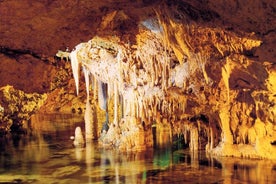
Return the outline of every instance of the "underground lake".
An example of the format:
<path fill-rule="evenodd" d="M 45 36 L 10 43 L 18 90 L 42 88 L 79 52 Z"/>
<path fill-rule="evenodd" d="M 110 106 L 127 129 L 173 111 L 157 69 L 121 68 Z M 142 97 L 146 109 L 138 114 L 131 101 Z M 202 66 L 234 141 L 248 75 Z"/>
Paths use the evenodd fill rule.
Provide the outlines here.
<path fill-rule="evenodd" d="M 1 141 L 0 150 L 0 183 L 226 183 L 276 183 L 276 162 L 271 160 L 238 158 L 228 157 L 215 157 L 208 154 L 204 151 L 192 152 L 182 144 L 178 143 L 178 139 L 171 139 L 169 131 L 158 132 L 154 136 L 154 147 L 145 151 L 122 152 L 111 149 L 106 149 L 99 146 L 97 141 L 88 143 L 83 147 L 74 147 L 70 136 L 74 135 L 75 127 L 77 126 L 84 127 L 83 116 L 68 114 L 46 114 L 42 115 L 35 115 L 27 122 L 28 130 L 22 134 L 16 134 L 0 137 Z"/>

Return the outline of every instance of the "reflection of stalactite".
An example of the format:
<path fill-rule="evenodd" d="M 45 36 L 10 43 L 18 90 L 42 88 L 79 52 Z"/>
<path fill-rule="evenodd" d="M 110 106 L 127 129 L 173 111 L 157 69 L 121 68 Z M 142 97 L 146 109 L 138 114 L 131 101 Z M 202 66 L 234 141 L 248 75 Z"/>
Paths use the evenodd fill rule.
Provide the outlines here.
<path fill-rule="evenodd" d="M 88 142 L 86 144 L 85 156 L 86 168 L 86 172 L 88 175 L 88 182 L 86 183 L 92 183 L 92 181 L 91 172 L 93 172 L 93 163 L 94 159 L 93 161 L 95 155 L 94 154 L 95 152 L 93 144 L 94 143 Z"/>

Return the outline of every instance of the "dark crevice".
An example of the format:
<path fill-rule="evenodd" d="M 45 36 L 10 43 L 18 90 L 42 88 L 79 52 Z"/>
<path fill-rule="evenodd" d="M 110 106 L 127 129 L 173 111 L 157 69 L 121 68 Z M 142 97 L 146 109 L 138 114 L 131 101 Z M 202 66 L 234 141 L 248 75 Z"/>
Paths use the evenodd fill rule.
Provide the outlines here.
<path fill-rule="evenodd" d="M 207 116 L 203 114 L 198 114 L 200 115 L 196 115 L 187 119 L 190 121 L 193 122 L 199 121 L 197 120 L 207 123 L 209 123 L 209 120 Z"/>
<path fill-rule="evenodd" d="M 265 36 L 273 32 L 276 32 L 276 29 L 271 29 L 273 30 L 269 30 L 262 34 L 264 36 Z"/>
<path fill-rule="evenodd" d="M 220 17 L 220 16 L 217 12 L 208 10 L 203 8 L 200 9 L 189 4 L 189 3 L 181 1 L 166 1 L 166 3 L 168 6 L 169 7 L 176 7 L 176 11 L 174 15 L 175 19 L 180 20 L 187 16 L 189 16 L 189 18 L 195 21 L 197 21 L 200 19 L 206 22 L 210 22 L 212 20 Z"/>
<path fill-rule="evenodd" d="M 24 55 L 29 55 L 37 59 L 41 60 L 45 62 L 49 62 L 50 61 L 46 58 L 44 57 L 40 57 L 42 56 L 38 54 L 33 52 L 30 50 L 18 49 L 14 49 L 6 47 L 0 46 L 0 53 L 1 53 L 9 57 L 17 60 L 19 56 Z"/>

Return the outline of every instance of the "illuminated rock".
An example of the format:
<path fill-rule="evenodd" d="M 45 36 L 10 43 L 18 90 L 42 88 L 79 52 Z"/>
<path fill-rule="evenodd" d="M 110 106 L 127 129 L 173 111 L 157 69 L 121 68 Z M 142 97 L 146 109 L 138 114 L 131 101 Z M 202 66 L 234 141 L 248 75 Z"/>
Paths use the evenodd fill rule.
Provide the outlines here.
<path fill-rule="evenodd" d="M 46 94 L 40 95 L 42 94 L 32 93 L 24 93 L 23 91 L 15 89 L 13 86 L 9 86 L 1 87 L 0 90 L 0 129 L 5 132 L 10 131 L 12 128 L 14 132 L 19 131 L 21 131 L 23 123 L 23 120 L 28 120 L 30 117 L 30 115 L 35 113 L 43 104 L 47 98 Z"/>
<path fill-rule="evenodd" d="M 153 140 L 151 134 L 153 123 L 161 124 L 166 122 L 171 124 L 173 134 L 184 134 L 184 142 L 188 143 L 191 151 L 205 149 L 215 154 L 230 156 L 266 157 L 275 158 L 276 154 L 265 154 L 260 150 L 267 149 L 271 152 L 275 148 L 268 142 L 265 147 L 260 147 L 258 141 L 268 136 L 266 124 L 272 125 L 274 121 L 274 108 L 263 111 L 265 98 L 274 101 L 272 79 L 274 74 L 269 75 L 266 69 L 262 68 L 254 75 L 249 74 L 259 67 L 263 67 L 254 60 L 244 55 L 244 51 L 249 51 L 261 45 L 261 40 L 257 39 L 254 34 L 247 34 L 246 38 L 221 28 L 205 28 L 196 23 L 188 24 L 189 20 L 183 18 L 183 21 L 176 21 L 172 14 L 170 9 L 156 9 L 156 19 L 150 19 L 141 22 L 134 45 L 130 45 L 116 36 L 96 36 L 89 41 L 78 45 L 72 53 L 71 62 L 75 64 L 71 67 L 80 66 L 85 67 L 85 76 L 90 75 L 98 82 L 98 101 L 100 107 L 108 112 L 107 104 L 112 101 L 113 117 L 108 121 L 109 125 L 108 131 L 102 134 L 99 140 L 103 146 L 129 150 L 144 149 L 153 145 Z M 265 97 L 261 97 L 261 90 L 265 89 L 264 81 L 270 85 Z M 109 15 L 108 22 L 115 20 L 116 13 Z M 275 131 L 270 131 L 268 139 L 272 142 Z M 107 91 L 103 88 L 102 84 L 107 84 Z M 79 78 L 75 72 L 76 85 Z M 216 37 L 221 34 L 221 40 Z M 201 46 L 204 42 L 208 45 Z M 105 30 L 109 26 L 105 24 Z"/>
<path fill-rule="evenodd" d="M 75 135 L 74 140 L 73 142 L 74 146 L 79 147 L 83 147 L 84 145 L 84 140 L 81 129 L 80 127 L 76 127 L 75 131 Z"/>
<path fill-rule="evenodd" d="M 47 100 L 40 112 L 60 112 L 84 114 L 89 134 L 97 135 L 103 145 L 127 150 L 144 149 L 153 145 L 152 133 L 152 125 L 159 127 L 169 127 L 172 137 L 183 135 L 183 140 L 192 150 L 205 149 L 211 153 L 228 156 L 237 156 L 275 158 L 276 126 L 275 92 L 276 88 L 275 49 L 275 23 L 272 3 L 257 0 L 252 3 L 245 1 L 195 1 L 178 0 L 174 1 L 123 1 L 117 0 L 116 3 L 92 1 L 88 2 L 46 3 L 42 1 L 35 3 L 24 3 L 9 1 L 2 1 L 0 14 L 4 21 L 1 21 L 0 26 L 3 30 L 1 38 L 1 84 L 13 83 L 32 78 L 32 82 L 42 84 L 40 74 L 46 73 L 47 81 L 51 78 L 45 70 L 48 65 L 54 66 L 58 72 L 52 72 L 55 80 L 50 84 L 36 85 L 32 90 L 40 88 L 39 91 L 49 91 Z M 53 57 L 58 50 L 64 50 L 68 45 L 70 49 L 81 42 L 69 55 L 75 80 L 66 80 L 73 75 L 66 61 L 56 61 Z M 98 122 L 106 122 L 106 132 L 98 135 L 102 128 L 95 126 Z M 57 57 L 68 58 L 68 53 L 58 52 Z M 34 76 L 29 76 L 29 67 L 38 73 Z M 10 10 L 17 4 L 17 17 Z M 59 67 L 65 63 L 68 70 L 61 71 Z M 42 66 L 34 68 L 39 61 L 44 61 Z M 79 96 L 75 97 L 75 84 Z M 15 69 L 12 63 L 21 64 Z M 86 85 L 81 81 L 84 74 Z M 4 117 L 7 107 L 1 104 L 4 109 Z M 41 12 L 33 16 L 32 11 Z M 31 61 L 27 66 L 25 61 Z M 43 13 L 47 9 L 48 14 Z"/>

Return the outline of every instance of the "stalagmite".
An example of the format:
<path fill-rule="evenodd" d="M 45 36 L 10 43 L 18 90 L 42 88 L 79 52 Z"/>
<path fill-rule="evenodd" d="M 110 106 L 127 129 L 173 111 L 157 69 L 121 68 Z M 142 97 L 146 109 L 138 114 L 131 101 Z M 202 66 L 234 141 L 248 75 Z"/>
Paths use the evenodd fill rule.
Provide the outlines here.
<path fill-rule="evenodd" d="M 256 138 L 257 136 L 256 131 L 253 126 L 249 128 L 248 131 L 248 140 L 249 144 L 255 144 L 256 142 Z"/>
<path fill-rule="evenodd" d="M 81 129 L 80 127 L 76 127 L 75 132 L 75 138 L 73 144 L 77 147 L 82 147 L 84 144 L 84 140 Z"/>
<path fill-rule="evenodd" d="M 85 126 L 85 136 L 86 142 L 90 142 L 94 138 L 93 133 L 93 119 L 92 114 L 93 114 L 90 102 L 89 103 L 89 99 L 87 99 L 86 105 L 85 116 L 84 114 Z"/>
<path fill-rule="evenodd" d="M 229 104 L 230 96 L 229 82 L 230 74 L 230 70 L 229 63 L 228 59 L 226 59 L 226 63 L 225 64 L 222 68 L 222 78 L 224 82 L 227 92 L 227 98 Z"/>
<path fill-rule="evenodd" d="M 223 107 L 220 110 L 219 115 L 221 123 L 222 133 L 223 133 L 222 138 L 222 142 L 225 144 L 233 144 L 233 139 L 232 134 L 230 130 L 230 123 L 229 110 L 227 105 Z"/>
<path fill-rule="evenodd" d="M 240 143 L 245 144 L 247 142 L 248 132 L 248 128 L 247 126 L 242 124 L 242 126 L 241 124 L 238 128 L 238 135 L 237 139 L 238 138 L 237 142 L 238 144 Z"/>
<path fill-rule="evenodd" d="M 257 137 L 257 138 L 261 138 L 265 137 L 266 133 L 266 131 L 264 123 L 262 123 L 262 122 L 258 117 L 255 121 L 255 123 L 253 127 L 254 127 Z"/>
<path fill-rule="evenodd" d="M 209 127 L 207 131 L 208 133 L 208 142 L 206 146 L 205 150 L 208 152 L 212 150 L 214 146 L 214 142 L 213 131 L 212 127 Z"/>
<path fill-rule="evenodd" d="M 98 91 L 97 92 L 98 88 L 98 82 L 96 78 L 97 77 L 93 77 L 93 99 L 96 100 Z"/>

